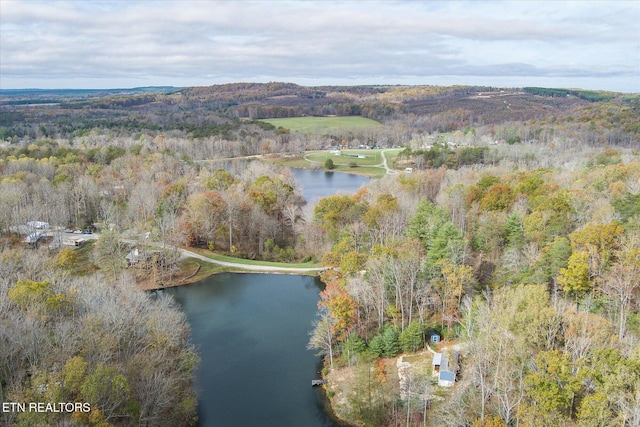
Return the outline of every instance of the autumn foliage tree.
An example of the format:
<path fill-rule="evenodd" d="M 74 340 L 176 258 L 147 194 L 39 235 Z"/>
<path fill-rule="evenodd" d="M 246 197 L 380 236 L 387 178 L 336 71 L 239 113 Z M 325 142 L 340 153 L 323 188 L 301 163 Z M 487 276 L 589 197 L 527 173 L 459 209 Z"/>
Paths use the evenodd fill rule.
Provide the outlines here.
<path fill-rule="evenodd" d="M 320 294 L 320 300 L 318 303 L 318 308 L 326 308 L 333 321 L 332 323 L 333 335 L 337 341 L 344 341 L 355 326 L 356 316 L 356 303 L 346 290 L 342 284 L 337 280 L 327 284 L 325 289 Z"/>

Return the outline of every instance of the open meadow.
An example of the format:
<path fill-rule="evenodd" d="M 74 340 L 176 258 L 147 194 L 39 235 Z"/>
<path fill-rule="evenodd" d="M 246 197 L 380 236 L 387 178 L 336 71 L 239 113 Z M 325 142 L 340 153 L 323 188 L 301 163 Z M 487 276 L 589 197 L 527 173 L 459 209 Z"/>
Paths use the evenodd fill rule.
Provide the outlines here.
<path fill-rule="evenodd" d="M 267 119 L 262 119 L 262 121 L 272 124 L 277 128 L 280 127 L 288 129 L 295 132 L 304 133 L 324 133 L 335 129 L 356 128 L 361 128 L 377 126 L 382 126 L 382 124 L 374 120 L 358 116 L 308 116 L 304 117 L 281 118 Z"/>
<path fill-rule="evenodd" d="M 402 149 L 373 149 L 369 150 L 365 149 L 352 149 L 350 150 L 341 150 L 339 155 L 327 150 L 312 152 L 305 154 L 304 157 L 269 159 L 265 159 L 282 165 L 287 167 L 321 169 L 326 169 L 325 165 L 326 159 L 331 159 L 334 166 L 333 171 L 343 172 L 357 174 L 377 178 L 384 176 L 387 172 L 384 166 L 384 161 L 382 155 L 383 150 L 386 158 L 388 169 L 394 170 L 395 158 Z"/>

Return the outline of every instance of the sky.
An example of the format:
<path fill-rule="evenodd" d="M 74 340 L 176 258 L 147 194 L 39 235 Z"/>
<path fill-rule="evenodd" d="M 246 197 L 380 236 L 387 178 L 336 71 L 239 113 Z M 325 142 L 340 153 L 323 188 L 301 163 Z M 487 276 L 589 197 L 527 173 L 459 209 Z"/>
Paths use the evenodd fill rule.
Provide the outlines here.
<path fill-rule="evenodd" d="M 377 84 L 445 85 L 484 85 L 503 87 L 533 86 L 605 90 L 640 93 L 640 1 L 444 1 L 363 0 L 357 1 L 126 1 L 74 1 L 0 0 L 0 89 L 35 88 L 125 88 L 147 86 L 203 86 L 235 82 L 292 82 L 307 86 Z"/>

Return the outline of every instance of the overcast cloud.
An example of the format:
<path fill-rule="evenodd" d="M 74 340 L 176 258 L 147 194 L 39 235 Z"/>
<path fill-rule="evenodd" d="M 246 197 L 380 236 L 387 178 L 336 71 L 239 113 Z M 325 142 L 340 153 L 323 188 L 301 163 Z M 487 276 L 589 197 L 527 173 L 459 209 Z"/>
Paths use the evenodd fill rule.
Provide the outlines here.
<path fill-rule="evenodd" d="M 440 1 L 294 1 L 74 1 L 0 1 L 0 88 L 112 88 L 159 85 L 190 86 L 245 81 L 285 81 L 308 85 L 341 84 L 480 84 L 504 87 L 527 86 L 568 87 L 640 92 L 640 1 L 480 1 L 462 2 Z"/>

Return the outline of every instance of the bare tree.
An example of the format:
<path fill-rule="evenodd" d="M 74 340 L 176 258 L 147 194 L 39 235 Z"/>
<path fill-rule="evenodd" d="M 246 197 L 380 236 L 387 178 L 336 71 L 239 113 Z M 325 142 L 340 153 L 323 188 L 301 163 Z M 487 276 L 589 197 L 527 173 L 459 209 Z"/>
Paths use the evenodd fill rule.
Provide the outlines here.
<path fill-rule="evenodd" d="M 313 322 L 314 329 L 310 333 L 310 340 L 307 346 L 307 349 L 318 349 L 323 353 L 329 355 L 330 365 L 331 369 L 333 369 L 333 336 L 332 332 L 333 324 L 332 316 L 326 311 L 320 315 L 321 317 Z"/>

